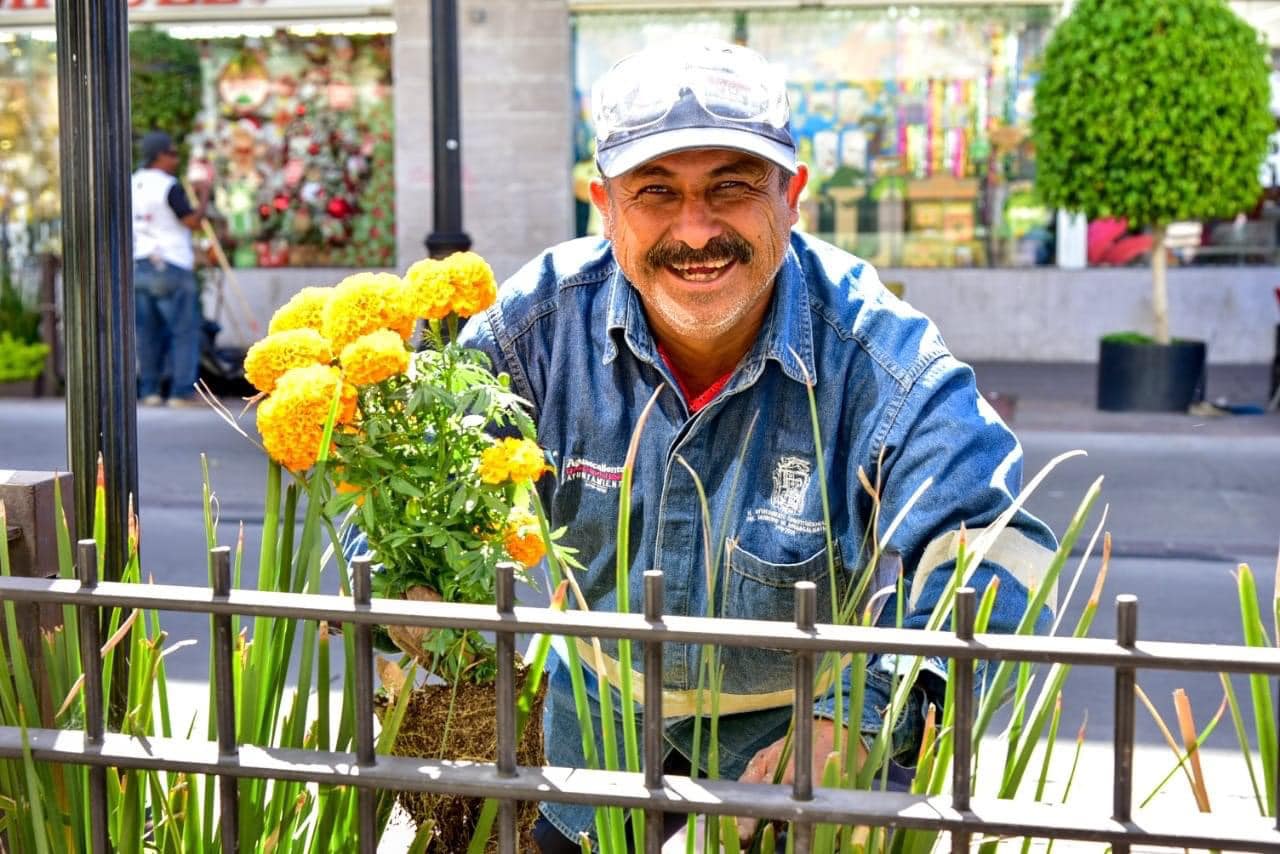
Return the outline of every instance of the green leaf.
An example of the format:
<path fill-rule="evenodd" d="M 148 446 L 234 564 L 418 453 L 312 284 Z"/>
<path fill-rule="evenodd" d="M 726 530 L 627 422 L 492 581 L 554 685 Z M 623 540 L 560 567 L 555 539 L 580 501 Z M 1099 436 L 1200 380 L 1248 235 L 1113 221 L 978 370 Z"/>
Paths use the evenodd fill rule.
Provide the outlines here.
<path fill-rule="evenodd" d="M 420 489 L 401 476 L 392 476 L 390 479 L 390 484 L 393 490 L 401 494 L 416 498 L 425 498 L 425 493 Z"/>

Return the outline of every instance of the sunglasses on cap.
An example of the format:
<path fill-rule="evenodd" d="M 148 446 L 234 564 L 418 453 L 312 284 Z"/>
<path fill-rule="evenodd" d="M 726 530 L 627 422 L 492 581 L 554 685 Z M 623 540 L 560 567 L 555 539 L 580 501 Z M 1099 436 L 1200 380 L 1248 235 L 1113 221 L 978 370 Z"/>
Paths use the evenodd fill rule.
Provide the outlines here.
<path fill-rule="evenodd" d="M 785 130 L 790 114 L 784 77 L 755 51 L 724 42 L 712 42 L 664 50 L 645 50 L 618 61 L 592 88 L 593 119 L 598 145 L 606 144 L 613 135 L 643 130 L 661 123 L 681 100 L 691 95 L 708 115 L 722 121 L 761 124 Z"/>

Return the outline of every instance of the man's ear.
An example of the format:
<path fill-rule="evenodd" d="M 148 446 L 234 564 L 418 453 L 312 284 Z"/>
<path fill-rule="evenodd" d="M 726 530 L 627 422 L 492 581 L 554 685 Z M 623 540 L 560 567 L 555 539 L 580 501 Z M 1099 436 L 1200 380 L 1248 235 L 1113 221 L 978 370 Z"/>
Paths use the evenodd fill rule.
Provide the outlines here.
<path fill-rule="evenodd" d="M 799 218 L 798 203 L 801 193 L 807 184 L 808 174 L 807 165 L 798 162 L 796 172 L 790 179 L 786 192 L 787 201 L 790 214 L 791 225 L 795 225 Z"/>
<path fill-rule="evenodd" d="M 589 187 L 590 196 L 593 203 L 600 213 L 603 227 L 603 236 L 607 239 L 612 240 L 613 221 L 611 200 L 607 189 L 601 180 L 592 180 Z"/>

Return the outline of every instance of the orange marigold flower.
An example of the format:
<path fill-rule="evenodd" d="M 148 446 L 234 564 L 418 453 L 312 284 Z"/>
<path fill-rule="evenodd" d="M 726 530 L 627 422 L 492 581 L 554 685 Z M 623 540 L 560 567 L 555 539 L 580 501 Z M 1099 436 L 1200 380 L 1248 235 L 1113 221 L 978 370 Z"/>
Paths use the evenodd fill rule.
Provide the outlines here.
<path fill-rule="evenodd" d="M 283 306 L 279 308 L 271 318 L 268 329 L 270 334 L 295 329 L 312 329 L 320 333 L 322 327 L 322 314 L 325 305 L 334 291 L 333 287 L 304 287 Z"/>
<path fill-rule="evenodd" d="M 481 256 L 473 252 L 467 251 L 453 254 L 444 260 L 452 282 L 452 308 L 460 317 L 469 317 L 486 309 L 493 304 L 496 297 L 497 284 L 492 268 Z"/>
<path fill-rule="evenodd" d="M 510 477 L 513 481 L 520 482 L 537 480 L 543 473 L 549 470 L 543 450 L 535 442 L 525 439 L 507 440 L 512 442 L 508 464 Z"/>
<path fill-rule="evenodd" d="M 312 328 L 302 328 L 275 332 L 260 340 L 250 347 L 244 359 L 245 374 L 250 383 L 261 392 L 271 393 L 280 377 L 290 369 L 312 365 L 326 364 L 332 360 L 333 354 L 328 341 Z"/>
<path fill-rule="evenodd" d="M 453 310 L 453 284 L 445 262 L 427 257 L 410 266 L 405 275 L 405 299 L 407 308 L 413 316 L 431 320 L 442 320 Z"/>
<path fill-rule="evenodd" d="M 358 273 L 347 277 L 337 285 L 322 314 L 322 330 L 338 352 L 359 337 L 379 329 L 391 329 L 406 340 L 412 335 L 415 317 L 407 310 L 403 285 L 399 277 L 389 273 Z"/>
<path fill-rule="evenodd" d="M 359 395 L 356 386 L 347 380 L 342 383 L 342 389 L 335 421 L 335 429 L 341 429 L 345 432 L 351 429 L 347 426 L 357 421 L 359 417 L 358 405 L 359 401 Z"/>
<path fill-rule="evenodd" d="M 340 361 L 347 380 L 357 386 L 376 383 L 406 371 L 409 363 L 409 354 L 399 334 L 389 329 L 381 329 L 362 336 L 346 346 L 342 351 Z"/>
<path fill-rule="evenodd" d="M 533 567 L 542 559 L 546 552 L 537 520 L 532 514 L 525 510 L 515 510 L 509 517 L 504 539 L 504 545 L 509 555 L 518 562 L 527 567 Z"/>
<path fill-rule="evenodd" d="M 535 442 L 525 439 L 506 438 L 483 450 L 478 472 L 482 480 L 486 483 L 497 485 L 508 481 L 515 482 L 534 481 L 549 469 L 542 450 Z"/>
<path fill-rule="evenodd" d="M 272 393 L 257 409 L 257 425 L 267 451 L 271 457 L 292 471 L 303 472 L 313 466 L 319 455 L 325 425 L 335 392 L 341 387 L 342 391 L 339 407 L 339 421 L 348 410 L 349 416 L 354 417 L 356 395 L 354 387 L 342 382 L 341 375 L 337 368 L 327 365 L 312 365 L 291 369 L 279 378 Z"/>

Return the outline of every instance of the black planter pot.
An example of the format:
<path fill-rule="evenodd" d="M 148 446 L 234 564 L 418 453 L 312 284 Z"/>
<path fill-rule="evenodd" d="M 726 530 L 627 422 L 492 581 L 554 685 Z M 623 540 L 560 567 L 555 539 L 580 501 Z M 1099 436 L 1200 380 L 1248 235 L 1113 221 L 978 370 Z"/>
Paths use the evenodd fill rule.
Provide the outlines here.
<path fill-rule="evenodd" d="M 1203 400 L 1206 374 L 1206 344 L 1202 341 L 1176 341 L 1166 345 L 1101 340 L 1098 370 L 1098 409 L 1108 411 L 1150 411 L 1185 412 L 1192 403 Z"/>
<path fill-rule="evenodd" d="M 1280 392 L 1280 324 L 1277 324 L 1275 330 L 1275 346 L 1271 371 L 1270 385 L 1268 399 L 1275 400 Z"/>

